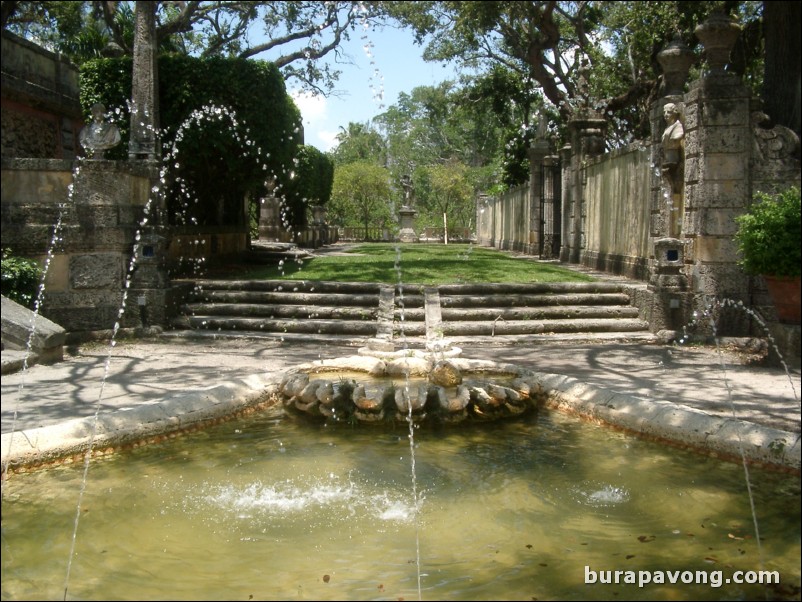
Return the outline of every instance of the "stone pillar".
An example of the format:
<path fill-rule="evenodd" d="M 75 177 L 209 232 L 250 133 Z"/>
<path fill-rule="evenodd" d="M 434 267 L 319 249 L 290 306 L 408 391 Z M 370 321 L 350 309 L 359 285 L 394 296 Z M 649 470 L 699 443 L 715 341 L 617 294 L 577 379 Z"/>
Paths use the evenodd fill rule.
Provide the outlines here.
<path fill-rule="evenodd" d="M 740 28 L 725 15 L 715 15 L 696 29 L 697 36 L 705 46 L 704 56 L 708 62 L 705 75 L 691 86 L 685 101 L 686 170 L 685 181 L 685 231 L 691 271 L 691 290 L 694 296 L 694 309 L 702 315 L 717 300 L 741 301 L 748 303 L 749 279 L 737 265 L 737 246 L 733 239 L 737 226 L 734 218 L 744 212 L 749 205 L 750 196 L 749 167 L 752 139 L 750 124 L 750 93 L 737 76 L 726 72 L 725 65 Z M 732 310 L 716 317 L 720 335 L 746 335 L 749 319 L 746 313 Z"/>
<path fill-rule="evenodd" d="M 653 249 L 649 264 L 650 272 L 649 289 L 652 294 L 652 305 L 649 324 L 654 331 L 668 329 L 677 331 L 689 322 L 691 314 L 691 296 L 689 291 L 683 234 L 685 217 L 686 161 L 684 134 L 684 92 L 690 67 L 696 60 L 696 55 L 677 38 L 656 56 L 663 70 L 663 96 L 653 105 L 650 116 L 651 130 L 651 162 L 656 168 L 652 171 L 650 235 Z M 674 130 L 666 118 L 666 107 L 673 107 L 673 118 L 678 118 L 679 135 L 671 140 Z"/>
<path fill-rule="evenodd" d="M 155 27 L 155 2 L 143 1 L 136 1 L 135 14 L 135 32 L 132 85 L 130 138 L 129 143 L 129 158 L 133 160 L 145 156 L 149 160 L 157 159 L 158 153 L 156 132 L 159 126 L 157 50 Z"/>
<path fill-rule="evenodd" d="M 561 191 L 561 213 L 562 217 L 561 232 L 561 243 L 559 256 L 560 262 L 569 262 L 569 258 L 571 254 L 571 233 L 573 230 L 573 175 L 571 169 L 573 155 L 571 144 L 566 144 L 560 150 L 561 166 L 562 164 L 561 175 L 562 180 Z"/>
<path fill-rule="evenodd" d="M 258 231 L 259 239 L 263 241 L 288 242 L 290 236 L 282 226 L 280 213 L 281 207 L 281 203 L 280 199 L 268 192 L 268 195 L 260 200 L 260 209 Z"/>
<path fill-rule="evenodd" d="M 169 319 L 168 311 L 167 292 L 169 288 L 169 281 L 166 270 L 167 240 L 164 236 L 151 232 L 141 236 L 134 248 L 134 261 L 131 265 L 132 270 L 130 282 L 129 295 L 127 302 L 127 310 L 133 313 L 134 317 L 138 316 L 141 327 L 147 329 L 155 326 L 162 327 L 166 326 Z"/>
<path fill-rule="evenodd" d="M 571 263 L 580 263 L 582 250 L 585 246 L 585 229 L 586 207 L 584 193 L 585 176 L 584 169 L 584 159 L 600 155 L 604 150 L 604 137 L 607 121 L 593 114 L 583 114 L 572 119 L 568 125 L 571 138 L 571 147 L 574 151 L 569 165 L 570 175 L 569 185 L 572 202 L 566 216 L 570 222 L 568 235 L 564 242 L 567 249 L 567 261 Z"/>
<path fill-rule="evenodd" d="M 551 149 L 548 141 L 545 136 L 538 135 L 528 150 L 530 165 L 530 178 L 529 182 L 530 192 L 530 202 L 529 247 L 526 252 L 535 255 L 540 255 L 543 251 L 543 228 L 544 220 L 542 211 L 544 202 L 543 195 L 544 186 L 543 177 L 545 157 L 550 154 Z"/>

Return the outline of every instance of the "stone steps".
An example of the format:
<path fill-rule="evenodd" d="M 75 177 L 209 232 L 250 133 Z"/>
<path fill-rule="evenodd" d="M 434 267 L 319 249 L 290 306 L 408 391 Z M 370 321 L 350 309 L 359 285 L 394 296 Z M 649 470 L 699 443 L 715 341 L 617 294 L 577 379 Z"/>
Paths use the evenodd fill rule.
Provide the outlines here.
<path fill-rule="evenodd" d="M 630 304 L 629 297 L 620 284 L 611 282 L 533 284 L 446 285 L 437 287 L 406 285 L 402 287 L 372 283 L 350 283 L 307 281 L 227 281 L 206 279 L 192 282 L 192 292 L 172 325 L 177 330 L 214 332 L 218 337 L 228 334 L 240 336 L 265 334 L 358 337 L 382 341 L 388 346 L 403 344 L 433 344 L 444 337 L 459 339 L 471 338 L 563 335 L 620 337 L 649 336 L 648 323 L 638 318 L 638 310 Z"/>

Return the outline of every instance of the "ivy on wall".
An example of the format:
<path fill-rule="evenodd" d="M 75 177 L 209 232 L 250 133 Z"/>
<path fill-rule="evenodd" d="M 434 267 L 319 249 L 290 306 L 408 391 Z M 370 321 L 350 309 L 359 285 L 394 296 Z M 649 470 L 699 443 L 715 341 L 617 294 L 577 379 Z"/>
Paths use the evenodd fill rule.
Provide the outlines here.
<path fill-rule="evenodd" d="M 249 212 L 243 202 L 248 197 L 255 204 L 265 193 L 265 182 L 275 180 L 277 196 L 284 197 L 289 228 L 300 229 L 306 225 L 307 205 L 327 203 L 334 169 L 327 157 L 312 147 L 304 146 L 300 112 L 288 94 L 280 71 L 270 62 L 223 57 L 199 58 L 182 55 L 161 55 L 158 61 L 159 98 L 159 119 L 165 164 L 168 219 L 173 224 L 236 226 L 247 225 Z M 123 135 L 123 142 L 105 155 L 110 159 L 126 159 L 129 128 L 127 101 L 131 97 L 132 61 L 130 57 L 96 59 L 82 65 L 80 75 L 81 103 L 88 122 L 91 105 L 101 101 Z"/>

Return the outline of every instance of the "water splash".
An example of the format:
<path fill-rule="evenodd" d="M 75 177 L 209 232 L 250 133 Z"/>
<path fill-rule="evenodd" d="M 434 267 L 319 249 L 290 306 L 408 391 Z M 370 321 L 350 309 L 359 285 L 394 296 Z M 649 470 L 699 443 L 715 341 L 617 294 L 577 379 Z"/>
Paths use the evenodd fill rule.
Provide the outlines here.
<path fill-rule="evenodd" d="M 732 418 L 737 421 L 737 414 L 731 386 L 720 338 L 718 332 L 716 316 L 721 309 L 730 308 L 744 312 L 762 327 L 772 348 L 777 354 L 788 378 L 794 398 L 798 402 L 799 398 L 787 364 L 774 339 L 769 331 L 768 326 L 756 312 L 744 306 L 743 302 L 725 298 L 724 299 L 704 297 L 704 308 L 701 313 L 694 312 L 691 324 L 683 328 L 683 335 L 679 342 L 681 344 L 689 340 L 688 327 L 699 326 L 703 328 L 707 326 L 712 334 L 715 345 Z M 752 519 L 755 540 L 758 552 L 759 566 L 762 571 L 765 566 L 765 561 L 755 503 L 755 498 L 743 441 L 740 428 L 736 432 Z"/>

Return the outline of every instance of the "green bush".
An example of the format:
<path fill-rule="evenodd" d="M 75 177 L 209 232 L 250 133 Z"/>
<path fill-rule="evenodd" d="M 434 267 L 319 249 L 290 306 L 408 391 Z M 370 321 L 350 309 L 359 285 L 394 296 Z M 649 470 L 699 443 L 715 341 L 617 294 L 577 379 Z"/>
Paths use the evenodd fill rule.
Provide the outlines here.
<path fill-rule="evenodd" d="M 283 77 L 275 65 L 264 61 L 220 57 L 200 58 L 181 55 L 160 55 L 158 61 L 160 124 L 165 142 L 172 142 L 183 123 L 192 125 L 181 130 L 177 159 L 167 165 L 167 185 L 173 187 L 167 201 L 171 223 L 182 223 L 177 214 L 187 212 L 186 220 L 202 225 L 247 225 L 248 215 L 242 209 L 242 200 L 249 196 L 254 204 L 264 193 L 264 183 L 270 176 L 275 176 L 278 195 L 285 194 L 291 216 L 305 216 L 306 197 L 292 178 L 302 160 L 303 131 L 300 112 L 287 93 Z M 81 104 L 87 113 L 94 102 L 103 102 L 110 112 L 121 108 L 119 127 L 124 141 L 105 155 L 111 159 L 126 159 L 129 128 L 126 106 L 131 94 L 131 58 L 105 59 L 87 61 L 81 67 Z M 180 189 L 180 183 L 185 184 L 191 198 Z M 316 181 L 305 174 L 305 181 Z M 199 111 L 204 118 L 196 118 Z M 291 224 L 299 228 L 305 224 Z"/>
<path fill-rule="evenodd" d="M 786 277 L 800 276 L 802 257 L 802 237 L 800 188 L 793 187 L 773 195 L 762 193 L 755 194 L 755 202 L 747 213 L 736 218 L 738 229 L 735 237 L 740 255 L 738 263 L 748 275 L 766 275 Z"/>
<path fill-rule="evenodd" d="M 38 288 L 41 280 L 42 270 L 38 263 L 33 260 L 14 256 L 10 249 L 3 249 L 0 270 L 2 295 L 30 309 L 35 309 L 35 304 Z"/>

